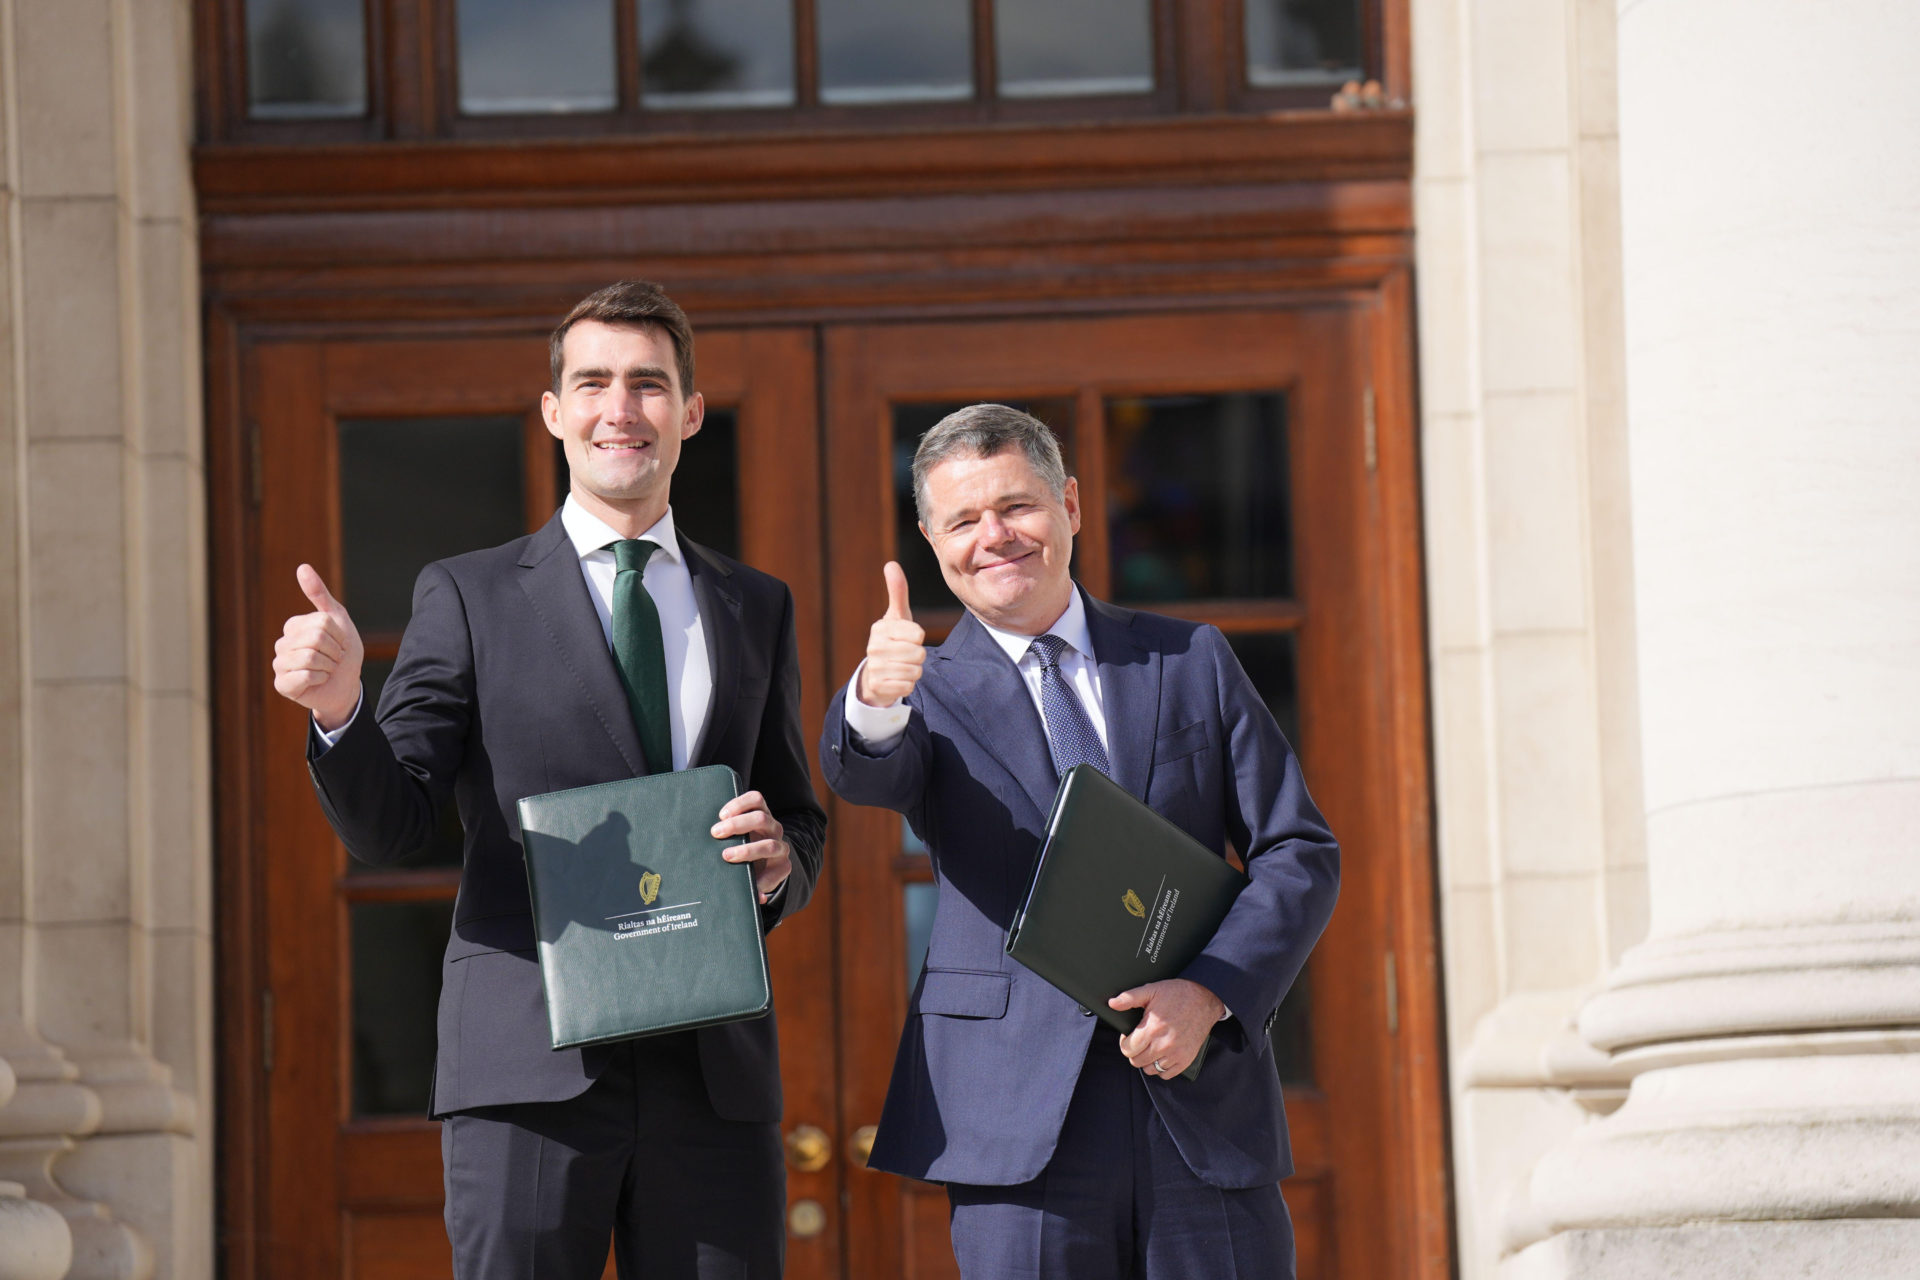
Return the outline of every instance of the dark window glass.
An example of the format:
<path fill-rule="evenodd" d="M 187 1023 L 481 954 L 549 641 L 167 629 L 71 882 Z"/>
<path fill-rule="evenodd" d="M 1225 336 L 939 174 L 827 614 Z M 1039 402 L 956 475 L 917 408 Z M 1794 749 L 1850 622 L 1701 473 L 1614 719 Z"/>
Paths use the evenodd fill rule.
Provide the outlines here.
<path fill-rule="evenodd" d="M 640 0 L 639 14 L 642 55 L 642 103 L 647 107 L 670 109 L 792 106 L 795 102 L 793 9 L 790 0 Z"/>
<path fill-rule="evenodd" d="M 734 409 L 708 408 L 701 431 L 685 443 L 671 483 L 671 496 L 676 525 L 694 540 L 724 554 L 739 558 L 741 541 L 738 490 L 737 419 Z"/>
<path fill-rule="evenodd" d="M 677 530 L 710 549 L 738 559 L 742 540 L 739 519 L 736 410 L 708 405 L 701 431 L 684 445 L 671 482 L 671 500 Z M 569 490 L 569 473 L 563 445 L 555 440 L 556 505 L 565 501 Z"/>
<path fill-rule="evenodd" d="M 1310 976 L 1311 962 L 1303 969 L 1281 1004 L 1270 1038 L 1277 1070 L 1282 1083 L 1288 1085 L 1311 1085 L 1315 1079 L 1312 1057 Z"/>
<path fill-rule="evenodd" d="M 363 0 L 246 0 L 249 112 L 254 118 L 281 119 L 339 118 L 364 115 L 367 108 L 366 63 Z"/>
<path fill-rule="evenodd" d="M 1150 92 L 1153 86 L 1153 50 L 1150 0 L 995 0 L 995 36 L 998 94 L 1014 98 Z"/>
<path fill-rule="evenodd" d="M 1335 84 L 1363 76 L 1361 0 L 1245 0 L 1245 41 L 1248 83 L 1256 87 Z"/>
<path fill-rule="evenodd" d="M 452 928 L 452 901 L 358 903 L 349 907 L 352 963 L 352 1110 L 355 1115 L 423 1115 L 428 1106 L 434 1062 L 441 959 Z"/>
<path fill-rule="evenodd" d="M 1292 590 L 1285 398 L 1281 392 L 1115 399 L 1108 403 L 1108 511 L 1114 597 L 1137 602 L 1226 597 L 1285 598 Z"/>
<path fill-rule="evenodd" d="M 497 545 L 523 534 L 523 421 L 518 415 L 474 418 L 343 419 L 338 426 L 343 575 L 338 591 L 363 634 L 399 633 L 410 617 L 412 588 L 420 570 L 432 561 L 466 551 Z"/>
<path fill-rule="evenodd" d="M 1244 670 L 1297 754 L 1305 755 L 1299 735 L 1296 636 L 1291 632 L 1228 635 L 1229 643 Z"/>
<path fill-rule="evenodd" d="M 971 402 L 896 404 L 893 409 L 893 463 L 896 503 L 896 554 L 908 580 L 910 599 L 915 608 L 958 609 L 960 604 L 947 587 L 932 549 L 919 530 L 912 477 L 912 461 L 922 435 L 948 414 Z M 1072 475 L 1071 441 L 1073 405 L 1070 399 L 1014 400 L 999 401 L 1031 414 L 1049 427 L 1060 442 Z"/>
<path fill-rule="evenodd" d="M 436 826 L 427 843 L 395 863 L 376 866 L 348 857 L 346 867 L 348 875 L 361 875 L 398 869 L 457 868 L 463 861 L 463 830 L 454 799 L 450 795 L 437 814 Z M 394 664 L 392 660 L 369 660 L 364 663 L 362 674 L 364 693 L 363 714 L 374 714 Z"/>
<path fill-rule="evenodd" d="M 460 110 L 469 114 L 563 113 L 609 111 L 617 104 L 614 0 L 542 0 L 537 5 L 523 0 L 457 0 L 457 32 Z"/>
<path fill-rule="evenodd" d="M 816 0 L 820 99 L 826 104 L 863 104 L 962 100 L 974 96 L 970 0 Z"/>
<path fill-rule="evenodd" d="M 937 886 L 929 882 L 914 882 L 903 885 L 903 910 L 906 937 L 905 952 L 907 960 L 907 987 L 910 992 L 918 980 L 928 951 L 938 893 Z"/>

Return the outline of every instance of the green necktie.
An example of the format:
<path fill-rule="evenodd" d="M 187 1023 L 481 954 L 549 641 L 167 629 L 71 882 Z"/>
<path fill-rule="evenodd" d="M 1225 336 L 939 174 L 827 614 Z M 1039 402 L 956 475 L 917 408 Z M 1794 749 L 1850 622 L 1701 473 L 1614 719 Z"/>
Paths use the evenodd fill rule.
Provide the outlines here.
<path fill-rule="evenodd" d="M 642 572 L 658 545 L 648 540 L 634 539 L 612 543 L 616 564 L 611 606 L 613 651 L 650 774 L 672 770 L 670 715 L 663 638 L 658 610 L 644 585 Z"/>

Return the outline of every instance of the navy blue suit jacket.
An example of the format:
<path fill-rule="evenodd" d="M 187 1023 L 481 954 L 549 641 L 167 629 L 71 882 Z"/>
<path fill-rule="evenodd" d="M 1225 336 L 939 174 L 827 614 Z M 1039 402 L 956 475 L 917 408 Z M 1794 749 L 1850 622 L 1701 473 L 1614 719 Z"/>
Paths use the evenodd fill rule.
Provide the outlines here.
<path fill-rule="evenodd" d="M 452 794 L 464 828 L 464 857 L 451 937 L 443 961 L 432 1115 L 502 1103 L 564 1100 L 581 1094 L 604 1069 L 610 1048 L 551 1049 L 516 808 L 525 796 L 630 777 L 646 771 L 637 730 L 571 541 L 556 514 L 539 532 L 494 548 L 439 561 L 421 572 L 399 654 L 374 715 L 360 713 L 331 750 L 310 741 L 309 766 L 323 811 L 352 854 L 365 862 L 390 863 L 427 843 L 440 805 Z M 707 720 L 690 753 L 689 766 L 728 763 L 746 788 L 761 790 L 792 847 L 792 873 L 782 896 L 762 913 L 766 928 L 807 903 L 820 871 L 825 821 L 812 789 L 800 724 L 799 676 L 791 595 L 783 583 L 681 537 L 712 666 L 713 697 Z M 774 1018 L 769 1017 L 696 1031 L 708 1093 L 717 1111 L 729 1120 L 779 1120 L 781 1100 Z"/>
<path fill-rule="evenodd" d="M 821 757 L 829 786 L 849 801 L 902 811 L 928 846 L 939 891 L 928 956 L 909 1011 L 870 1164 L 883 1170 L 936 1181 L 1009 1186 L 1036 1178 L 1053 1154 L 1092 1034 L 1115 1034 L 1004 952 L 1007 929 L 1027 884 L 1056 784 L 1041 720 L 1015 665 L 970 613 L 928 657 L 903 740 L 883 755 L 863 752 L 845 723 L 843 687 L 828 713 Z M 1204 953 L 1181 975 L 1213 990 L 1231 1012 L 1197 1081 L 1150 1079 L 1152 1102 L 1190 1169 L 1211 1186 L 1239 1188 L 1273 1183 L 1292 1171 L 1280 1087 L 1265 1030 L 1330 915 L 1337 892 L 1338 849 L 1304 785 L 1295 756 L 1217 629 L 1088 599 L 1087 618 L 1101 682 L 1114 780 L 1210 848 L 1243 850 L 1251 879 Z"/>

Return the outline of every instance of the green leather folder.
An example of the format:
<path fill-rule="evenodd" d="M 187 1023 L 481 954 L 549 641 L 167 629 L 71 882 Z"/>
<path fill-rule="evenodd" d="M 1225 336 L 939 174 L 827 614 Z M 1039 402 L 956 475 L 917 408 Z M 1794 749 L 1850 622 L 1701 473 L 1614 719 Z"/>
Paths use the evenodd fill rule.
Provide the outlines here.
<path fill-rule="evenodd" d="M 1106 1002 L 1124 990 L 1179 975 L 1208 944 L 1248 877 L 1090 765 L 1072 767 L 1058 787 L 1025 902 L 1008 934 L 1006 952 L 1118 1031 L 1130 1032 L 1143 1016 L 1139 1010 L 1113 1011 Z M 1182 1075 L 1197 1079 L 1210 1039 Z"/>
<path fill-rule="evenodd" d="M 676 772 L 667 772 L 523 798 L 518 806 L 553 1049 L 602 1043 L 756 1017 L 768 1012 L 770 991 L 765 947 L 750 866 L 723 860 L 722 849 L 745 839 L 721 840 L 709 834 L 721 808 L 739 792 L 734 770 L 718 765 Z"/>

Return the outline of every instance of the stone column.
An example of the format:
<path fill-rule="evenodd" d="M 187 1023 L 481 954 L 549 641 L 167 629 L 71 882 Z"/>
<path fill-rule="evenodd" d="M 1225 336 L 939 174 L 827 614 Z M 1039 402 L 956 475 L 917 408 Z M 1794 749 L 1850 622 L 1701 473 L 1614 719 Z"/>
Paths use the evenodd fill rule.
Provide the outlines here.
<path fill-rule="evenodd" d="M 187 0 L 0 0 L 0 584 L 0 1064 L 9 1084 L 0 1100 L 0 1280 L 164 1280 L 212 1274 L 211 1038 L 204 535 L 200 453 L 198 306 L 191 179 L 191 12 Z"/>
<path fill-rule="evenodd" d="M 1811 7 L 1770 0 L 1619 0 L 1619 82 L 1628 400 L 1650 907 L 1649 938 L 1627 954 L 1580 1016 L 1580 1034 L 1633 1077 L 1625 1104 L 1543 1158 L 1510 1220 L 1508 1276 L 1920 1276 L 1920 486 L 1920 81 L 1912 73 L 1920 10 L 1905 0 L 1842 0 Z"/>

